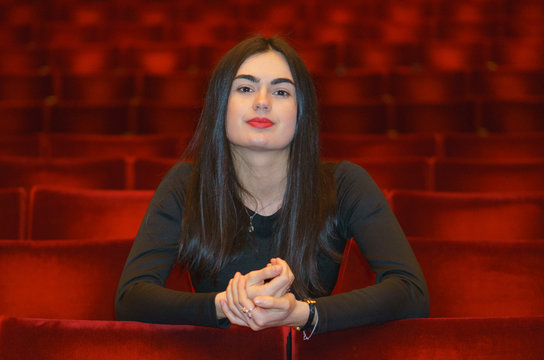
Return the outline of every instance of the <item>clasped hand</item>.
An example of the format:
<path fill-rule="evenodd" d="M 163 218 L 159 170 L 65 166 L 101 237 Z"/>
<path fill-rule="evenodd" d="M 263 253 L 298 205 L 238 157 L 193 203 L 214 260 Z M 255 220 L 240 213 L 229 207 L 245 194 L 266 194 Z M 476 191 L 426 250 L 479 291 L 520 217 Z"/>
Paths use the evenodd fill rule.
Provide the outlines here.
<path fill-rule="evenodd" d="M 294 275 L 286 262 L 279 258 L 273 258 L 265 268 L 243 275 L 237 272 L 234 277 L 230 280 L 226 290 L 216 296 L 216 308 L 219 303 L 222 313 L 217 309 L 218 318 L 223 315 L 229 319 L 232 324 L 250 327 L 253 331 L 275 326 L 297 326 L 304 318 L 304 309 L 299 307 L 299 303 L 289 291 L 291 285 L 294 280 Z"/>

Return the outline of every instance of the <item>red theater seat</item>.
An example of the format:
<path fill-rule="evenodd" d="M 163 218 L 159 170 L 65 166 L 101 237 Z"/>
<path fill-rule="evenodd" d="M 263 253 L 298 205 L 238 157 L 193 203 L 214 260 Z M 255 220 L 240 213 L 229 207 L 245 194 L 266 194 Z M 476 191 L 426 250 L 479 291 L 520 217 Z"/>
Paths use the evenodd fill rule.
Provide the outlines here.
<path fill-rule="evenodd" d="M 156 104 L 145 103 L 136 108 L 135 132 L 141 134 L 166 133 L 184 133 L 193 132 L 198 122 L 202 108 L 197 105 L 178 105 Z"/>
<path fill-rule="evenodd" d="M 544 191 L 544 160 L 540 159 L 530 160 L 501 160 L 503 159 L 493 160 L 453 159 L 438 159 L 434 165 L 435 172 L 434 177 L 434 189 L 438 191 L 485 192 L 537 191 Z"/>
<path fill-rule="evenodd" d="M 320 109 L 321 131 L 327 133 L 350 134 L 385 134 L 391 127 L 388 120 L 388 105 L 379 101 L 370 101 L 365 103 L 361 100 L 360 104 L 354 105 L 321 105 Z"/>
<path fill-rule="evenodd" d="M 481 114 L 482 118 L 481 123 L 482 128 L 491 132 L 502 132 L 506 133 L 519 132 L 544 132 L 544 123 L 542 120 L 542 115 L 544 112 L 544 96 L 533 100 L 529 99 L 525 100 L 485 100 L 481 102 Z"/>
<path fill-rule="evenodd" d="M 323 158 L 343 159 L 362 158 L 387 158 L 410 157 L 431 157 L 437 155 L 437 143 L 435 137 L 430 134 L 406 134 L 390 136 L 382 135 L 341 134 L 322 133 L 320 138 L 321 148 L 321 154 Z"/>
<path fill-rule="evenodd" d="M 426 190 L 431 186 L 431 181 L 430 177 L 431 173 L 428 161 L 424 158 L 401 158 L 383 159 L 361 158 L 352 158 L 347 159 L 363 167 L 369 173 L 380 188 L 384 190 L 399 189 Z"/>
<path fill-rule="evenodd" d="M 207 84 L 207 78 L 202 75 L 190 75 L 182 73 L 165 75 L 156 75 L 144 74 L 143 79 L 143 89 L 142 98 L 144 102 L 160 103 L 165 104 L 192 107 L 198 108 L 202 106 L 205 95 L 205 91 Z"/>
<path fill-rule="evenodd" d="M 515 159 L 544 158 L 544 133 L 507 133 L 503 134 L 494 134 L 486 136 L 480 136 L 473 134 L 446 134 L 443 138 L 443 149 L 445 157 L 464 158 L 499 159 Z"/>
<path fill-rule="evenodd" d="M 365 326 L 357 328 L 317 335 L 309 341 L 303 341 L 301 334 L 293 331 L 293 359 L 385 359 L 404 359 L 408 360 L 437 359 L 459 360 L 465 359 L 539 360 L 544 350 L 542 339 L 544 332 L 544 317 L 529 317 L 527 318 L 475 318 L 453 319 L 414 319 L 390 322 L 382 325 Z"/>
<path fill-rule="evenodd" d="M 255 332 L 247 328 L 233 326 L 228 329 L 221 329 L 191 326 L 154 325 L 131 322 L 54 320 L 19 318 L 0 318 L 1 324 L 0 340 L 2 344 L 0 355 L 4 359 L 8 360 L 26 358 L 46 358 L 52 360 L 57 360 L 70 358 L 114 360 L 125 359 L 152 359 L 171 360 L 183 358 L 190 359 L 215 359 L 220 358 L 225 360 L 266 358 L 273 359 L 286 359 L 286 335 L 289 330 L 285 328 L 272 328 Z M 27 341 L 32 338 L 32 342 Z"/>
<path fill-rule="evenodd" d="M 127 103 L 137 95 L 136 78 L 131 74 L 110 73 L 90 74 L 70 74 L 66 73 L 60 76 L 60 100 L 85 102 L 91 104 L 110 104 L 118 102 L 122 102 Z"/>
<path fill-rule="evenodd" d="M 30 74 L 4 74 L 0 75 L 0 101 L 42 101 L 49 97 L 54 95 L 53 82 L 53 77 L 49 74 L 28 73 Z"/>
<path fill-rule="evenodd" d="M 33 157 L 40 156 L 42 152 L 42 147 L 41 142 L 42 136 L 35 134 L 26 134 L 24 135 L 0 135 L 0 156 L 18 156 Z"/>
<path fill-rule="evenodd" d="M 397 190 L 392 192 L 391 197 L 392 207 L 403 229 L 408 236 L 429 237 L 435 237 L 447 239 L 472 239 L 502 241 L 514 239 L 535 239 L 544 238 L 544 223 L 541 221 L 544 215 L 544 192 L 534 193 L 453 193 Z"/>
<path fill-rule="evenodd" d="M 0 179 L 0 187 L 22 187 L 29 189 L 35 185 L 52 185 L 69 187 L 124 190 L 126 186 L 125 171 L 125 160 L 118 158 L 101 159 L 81 158 L 57 158 L 53 159 L 18 157 L 0 157 L 0 173 L 4 174 Z"/>
<path fill-rule="evenodd" d="M 69 47 L 65 46 L 56 48 L 51 48 L 51 64 L 55 70 L 75 74 L 92 74 L 110 72 L 118 69 L 120 65 L 119 52 L 117 48 L 105 45 L 90 45 L 86 46 L 77 45 Z"/>
<path fill-rule="evenodd" d="M 176 164 L 179 160 L 174 158 L 142 158 L 134 160 L 134 189 L 156 189 L 162 179 L 171 167 Z"/>
<path fill-rule="evenodd" d="M 317 94 L 322 105 L 355 105 L 364 104 L 371 100 L 382 100 L 383 95 L 386 93 L 384 75 L 377 73 L 361 73 L 357 74 L 351 74 L 342 76 L 321 74 L 314 77 L 315 81 Z"/>
<path fill-rule="evenodd" d="M 114 320 L 114 299 L 119 279 L 132 244 L 132 239 L 114 239 L 110 240 L 94 240 L 4 241 L 0 241 L 0 288 L 5 290 L 0 293 L 0 314 L 9 316 L 43 318 L 72 319 Z M 192 291 L 188 272 L 176 267 L 171 273 L 165 286 L 177 290 Z"/>
<path fill-rule="evenodd" d="M 411 244 L 425 275 L 431 298 L 430 317 L 483 317 L 544 316 L 544 243 L 539 240 L 500 242 L 494 240 L 482 241 L 476 237 L 467 241 L 456 241 L 432 239 L 411 239 Z"/>
<path fill-rule="evenodd" d="M 154 191 L 104 190 L 69 189 L 41 186 L 36 186 L 30 192 L 29 239 L 96 239 L 133 238 L 136 234 Z"/>
<path fill-rule="evenodd" d="M 162 44 L 145 46 L 133 47 L 126 50 L 123 55 L 124 66 L 131 71 L 135 71 L 148 74 L 163 75 L 173 74 L 177 72 L 195 70 L 197 69 L 199 57 L 199 47 L 193 46 L 181 46 L 176 43 L 171 44 Z"/>
<path fill-rule="evenodd" d="M 19 74 L 36 73 L 45 70 L 48 65 L 47 53 L 45 49 L 41 48 L 32 48 L 9 46 L 5 46 L 3 42 L 2 52 L 0 54 L 0 73 Z"/>
<path fill-rule="evenodd" d="M 103 134 L 121 134 L 130 132 L 131 128 L 131 120 L 133 108 L 127 103 L 89 104 L 87 100 L 94 101 L 93 99 L 88 99 L 82 103 L 71 103 L 61 102 L 51 107 L 50 131 L 57 133 L 80 133 Z"/>
<path fill-rule="evenodd" d="M 0 189 L 0 207 L 2 214 L 0 218 L 0 239 L 24 239 L 24 225 L 26 221 L 27 199 L 27 192 L 22 188 L 7 188 L 5 189 Z"/>
<path fill-rule="evenodd" d="M 527 100 L 534 99 L 535 97 L 539 99 L 544 96 L 544 70 L 538 71 L 522 70 L 500 70 L 495 72 L 478 72 L 474 74 L 473 81 L 473 87 L 475 91 L 483 97 L 488 99 L 507 100 Z"/>
<path fill-rule="evenodd" d="M 391 43 L 382 41 L 370 42 L 361 42 L 352 42 L 346 45 L 344 64 L 349 68 L 359 69 L 365 71 L 388 72 L 400 67 L 411 67 L 421 62 L 422 51 L 421 44 L 416 42 L 412 43 Z"/>
<path fill-rule="evenodd" d="M 400 133 L 424 132 L 433 133 L 464 132 L 474 132 L 476 128 L 476 110 L 473 102 L 469 101 L 450 101 L 446 100 L 438 102 L 426 103 L 428 102 L 410 101 L 406 102 L 401 100 L 394 103 L 393 108 L 393 128 Z"/>
<path fill-rule="evenodd" d="M 122 135 L 79 134 L 52 134 L 48 135 L 50 150 L 50 155 L 54 157 L 173 157 L 177 157 L 181 154 L 192 135 L 192 133 L 187 134 Z"/>
<path fill-rule="evenodd" d="M 469 81 L 468 75 L 462 71 L 449 72 L 433 71 L 416 72 L 402 71 L 397 71 L 388 78 L 389 84 L 388 86 L 390 93 L 396 101 L 410 101 L 417 102 L 436 103 L 466 100 L 469 93 L 468 89 Z"/>
<path fill-rule="evenodd" d="M 492 47 L 492 58 L 494 63 L 501 67 L 505 67 L 513 69 L 526 70 L 535 70 L 544 69 L 544 39 L 528 39 L 524 40 L 520 39 L 508 39 L 495 42 Z"/>
<path fill-rule="evenodd" d="M 488 48 L 485 43 L 481 42 L 456 42 L 438 41 L 437 40 L 426 42 L 423 48 L 423 53 L 421 65 L 427 69 L 431 69 L 435 71 L 465 71 L 475 69 L 481 69 L 485 67 L 489 57 Z"/>
<path fill-rule="evenodd" d="M 44 130 L 44 120 L 45 114 L 43 105 L 36 102 L 26 103 L 8 102 L 6 103 L 0 104 L 0 134 L 5 135 L 17 134 L 34 133 L 39 132 Z"/>

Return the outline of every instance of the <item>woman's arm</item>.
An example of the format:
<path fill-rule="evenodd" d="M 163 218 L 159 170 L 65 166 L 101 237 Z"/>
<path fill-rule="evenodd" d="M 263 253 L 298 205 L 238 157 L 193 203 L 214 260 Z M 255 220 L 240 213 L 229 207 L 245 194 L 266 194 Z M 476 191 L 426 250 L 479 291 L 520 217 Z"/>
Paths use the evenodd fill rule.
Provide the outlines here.
<path fill-rule="evenodd" d="M 417 317 L 427 317 L 429 310 L 428 291 L 424 277 L 416 258 L 401 228 L 383 194 L 367 172 L 360 167 L 350 163 L 344 162 L 339 164 L 336 173 L 338 185 L 338 217 L 339 225 L 347 239 L 353 237 L 376 276 L 376 284 L 350 292 L 318 298 L 316 304 L 319 314 L 319 321 L 316 332 L 324 332 L 399 319 Z"/>
<path fill-rule="evenodd" d="M 172 268 L 176 263 L 182 215 L 183 184 L 188 178 L 190 171 L 190 164 L 180 163 L 173 168 L 164 178 L 154 195 L 135 239 L 127 260 L 117 289 L 115 305 L 116 316 L 118 320 L 138 321 L 154 323 L 185 324 L 224 327 L 230 325 L 226 319 L 221 321 L 217 320 L 214 300 L 217 293 L 201 293 L 183 292 L 165 288 L 165 284 Z"/>

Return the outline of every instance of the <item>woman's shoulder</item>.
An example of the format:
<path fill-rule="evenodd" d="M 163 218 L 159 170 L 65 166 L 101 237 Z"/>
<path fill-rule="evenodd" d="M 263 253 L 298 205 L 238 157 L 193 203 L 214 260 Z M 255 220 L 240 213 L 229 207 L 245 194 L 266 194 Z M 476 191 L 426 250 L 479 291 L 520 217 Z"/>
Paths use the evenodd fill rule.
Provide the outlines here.
<path fill-rule="evenodd" d="M 162 181 L 178 183 L 176 184 L 185 183 L 189 179 L 193 166 L 192 162 L 180 161 L 171 167 Z"/>
<path fill-rule="evenodd" d="M 344 160 L 339 162 L 324 162 L 324 166 L 333 174 L 337 182 L 337 183 L 341 182 L 345 180 L 353 180 L 357 179 L 362 180 L 373 180 L 369 174 L 363 167 L 359 165 L 349 161 Z"/>

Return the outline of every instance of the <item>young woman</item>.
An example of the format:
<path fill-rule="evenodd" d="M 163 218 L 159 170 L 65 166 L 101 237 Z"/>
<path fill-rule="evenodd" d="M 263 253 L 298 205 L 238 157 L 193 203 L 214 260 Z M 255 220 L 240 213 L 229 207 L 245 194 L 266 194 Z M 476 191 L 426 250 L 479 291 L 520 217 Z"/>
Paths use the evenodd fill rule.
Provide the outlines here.
<path fill-rule="evenodd" d="M 177 163 L 165 177 L 154 195 L 126 263 L 116 295 L 116 313 L 119 320 L 226 327 L 232 323 L 257 330 L 274 326 L 294 326 L 311 334 L 404 318 L 427 316 L 429 304 L 425 280 L 414 254 L 384 197 L 369 175 L 360 167 L 348 162 L 322 163 L 319 157 L 319 127 L 316 97 L 310 74 L 295 51 L 281 39 L 257 37 L 243 41 L 226 54 L 212 75 L 200 121 L 188 154 L 194 161 Z M 349 238 L 354 239 L 376 275 L 376 284 L 347 293 L 330 295 L 335 285 L 344 248 Z M 163 287 L 171 269 L 179 261 L 190 270 L 195 293 L 176 291 Z"/>

